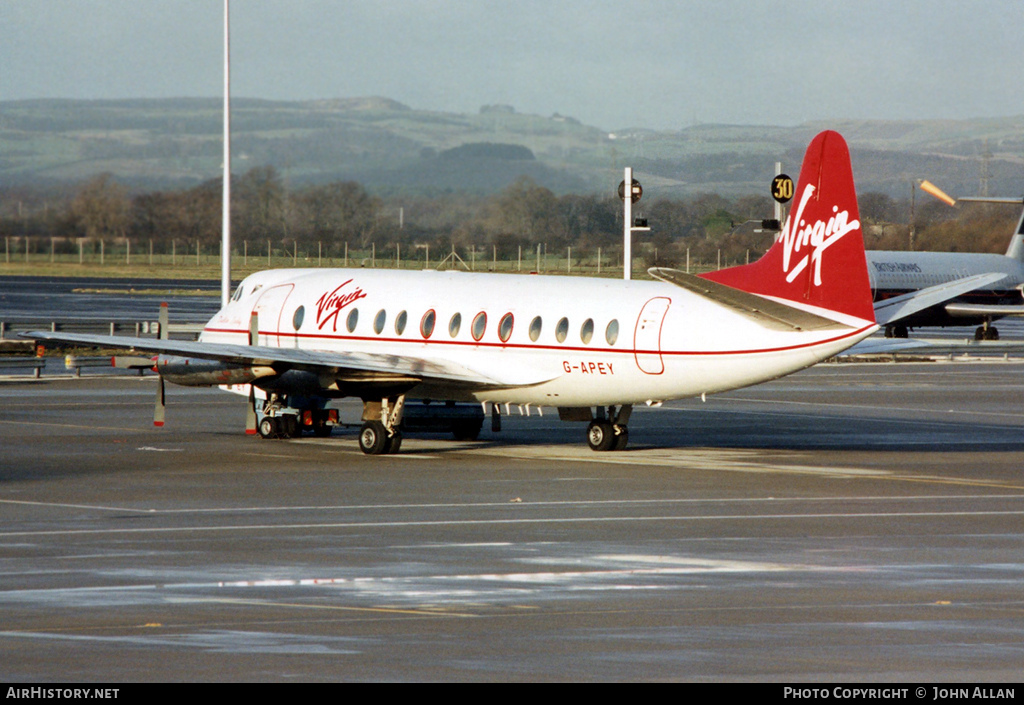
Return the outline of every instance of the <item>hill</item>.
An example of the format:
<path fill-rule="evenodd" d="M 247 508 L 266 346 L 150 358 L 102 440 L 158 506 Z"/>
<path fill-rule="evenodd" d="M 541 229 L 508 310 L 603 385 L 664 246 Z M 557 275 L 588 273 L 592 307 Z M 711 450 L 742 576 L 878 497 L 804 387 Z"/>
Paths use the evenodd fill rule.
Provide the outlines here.
<path fill-rule="evenodd" d="M 1024 117 L 954 121 L 852 121 L 791 127 L 699 125 L 675 131 L 630 129 L 608 132 L 563 115 L 540 116 L 517 113 L 511 106 L 484 106 L 476 115 L 419 111 L 387 98 L 364 97 L 301 102 L 234 99 L 232 103 L 233 167 L 237 174 L 258 166 L 273 165 L 292 184 L 356 179 L 378 193 L 496 192 L 523 174 L 556 192 L 602 192 L 615 187 L 625 166 L 632 166 L 651 195 L 676 196 L 710 191 L 728 195 L 765 193 L 777 160 L 794 173 L 810 136 L 824 128 L 838 129 L 850 142 L 860 192 L 875 191 L 906 198 L 913 178 L 928 178 L 954 194 L 976 193 L 986 171 L 991 194 L 1024 194 Z M 193 186 L 219 175 L 221 156 L 221 104 L 219 99 L 182 99 L 97 101 L 41 100 L 0 102 L 0 180 L 6 185 L 76 182 L 107 171 L 134 190 Z"/>

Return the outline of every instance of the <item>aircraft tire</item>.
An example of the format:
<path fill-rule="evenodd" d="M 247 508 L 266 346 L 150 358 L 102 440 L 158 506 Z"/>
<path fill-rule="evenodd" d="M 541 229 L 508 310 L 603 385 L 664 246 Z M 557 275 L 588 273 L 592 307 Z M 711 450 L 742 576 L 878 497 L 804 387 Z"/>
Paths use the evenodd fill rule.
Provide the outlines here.
<path fill-rule="evenodd" d="M 388 438 L 386 430 L 382 422 L 376 421 L 370 421 L 363 424 L 359 436 L 359 444 L 360 448 L 365 454 L 372 455 L 382 454 L 387 452 L 388 442 Z"/>
<path fill-rule="evenodd" d="M 394 454 L 398 453 L 402 443 L 402 436 L 400 432 L 396 432 L 395 434 L 387 438 L 384 451 L 385 454 Z"/>
<path fill-rule="evenodd" d="M 612 449 L 615 445 L 616 440 L 614 430 L 612 424 L 606 421 L 592 421 L 588 427 L 587 436 L 587 442 L 591 449 L 595 451 L 607 451 Z"/>
<path fill-rule="evenodd" d="M 619 434 L 615 436 L 615 440 L 613 450 L 618 451 L 623 451 L 628 443 L 628 428 L 622 426 Z"/>

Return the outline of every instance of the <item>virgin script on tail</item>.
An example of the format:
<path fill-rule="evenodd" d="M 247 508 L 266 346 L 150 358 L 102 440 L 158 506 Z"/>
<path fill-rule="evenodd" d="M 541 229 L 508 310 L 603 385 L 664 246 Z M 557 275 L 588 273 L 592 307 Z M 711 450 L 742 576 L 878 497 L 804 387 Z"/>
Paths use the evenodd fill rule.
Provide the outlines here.
<path fill-rule="evenodd" d="M 821 269 L 823 254 L 825 250 L 846 235 L 859 229 L 861 223 L 856 219 L 851 221 L 848 210 L 839 211 L 839 206 L 832 206 L 833 215 L 826 224 L 820 220 L 808 225 L 802 218 L 804 210 L 816 188 L 809 183 L 801 196 L 797 211 L 791 218 L 787 219 L 781 235 L 781 240 L 783 247 L 783 270 L 786 275 L 786 282 L 791 283 L 808 266 L 809 261 L 814 263 L 814 286 L 822 286 Z M 792 268 L 790 266 L 794 255 L 809 246 L 813 249 L 809 254 L 805 254 Z"/>

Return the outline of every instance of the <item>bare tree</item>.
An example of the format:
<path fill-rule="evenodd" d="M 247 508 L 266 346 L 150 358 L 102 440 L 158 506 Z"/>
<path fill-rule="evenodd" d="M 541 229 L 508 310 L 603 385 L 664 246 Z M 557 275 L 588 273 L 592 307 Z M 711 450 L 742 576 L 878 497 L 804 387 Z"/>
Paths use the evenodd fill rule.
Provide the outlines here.
<path fill-rule="evenodd" d="M 347 241 L 364 246 L 368 245 L 375 231 L 380 202 L 377 198 L 370 196 L 358 182 L 336 182 L 306 189 L 298 195 L 296 205 L 300 215 L 299 220 L 305 224 L 304 232 L 311 239 L 327 241 Z"/>
<path fill-rule="evenodd" d="M 125 188 L 116 182 L 111 174 L 104 173 L 90 179 L 78 191 L 71 204 L 71 211 L 77 227 L 90 239 L 98 239 L 116 237 L 123 237 L 130 221 L 131 204 Z"/>
<path fill-rule="evenodd" d="M 240 239 L 281 239 L 288 236 L 285 215 L 285 203 L 287 196 L 282 180 L 273 166 L 254 167 L 236 180 L 232 194 L 237 195 L 235 221 Z"/>

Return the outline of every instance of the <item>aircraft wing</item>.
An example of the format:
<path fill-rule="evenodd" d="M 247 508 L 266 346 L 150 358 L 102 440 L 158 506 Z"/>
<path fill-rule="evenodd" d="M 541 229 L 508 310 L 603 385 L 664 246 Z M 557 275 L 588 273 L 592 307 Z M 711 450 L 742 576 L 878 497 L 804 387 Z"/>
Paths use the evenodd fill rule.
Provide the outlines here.
<path fill-rule="evenodd" d="M 283 369 L 304 369 L 313 371 L 369 373 L 392 377 L 399 375 L 422 380 L 460 383 L 476 386 L 504 386 L 538 384 L 553 378 L 535 372 L 505 368 L 500 374 L 484 374 L 452 362 L 429 360 L 412 356 L 357 352 L 345 352 L 159 339 L 133 337 L 35 331 L 21 334 L 22 337 L 88 346 L 131 350 L 219 361 L 231 364 L 262 366 L 279 366 Z"/>
<path fill-rule="evenodd" d="M 746 317 L 751 319 L 768 328 L 779 330 L 795 330 L 808 331 L 830 329 L 845 329 L 849 327 L 830 319 L 783 303 L 677 270 L 668 268 L 651 268 L 647 271 L 655 278 L 678 286 L 729 308 Z"/>
<path fill-rule="evenodd" d="M 1000 273 L 984 273 L 929 287 L 874 303 L 876 322 L 881 325 L 887 325 L 925 309 L 1002 279 L 1006 276 Z M 947 311 L 952 306 L 960 306 L 960 304 L 948 304 Z M 1019 309 L 1024 311 L 1021 307 L 1009 307 Z"/>

